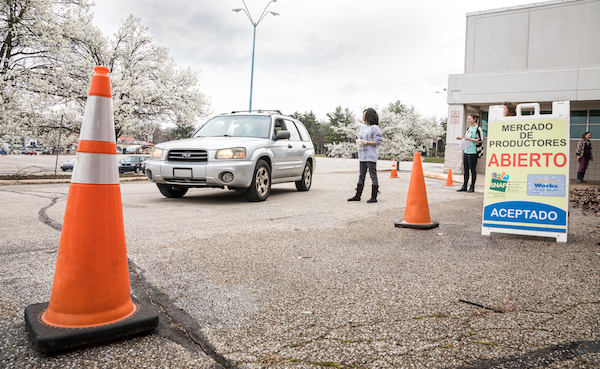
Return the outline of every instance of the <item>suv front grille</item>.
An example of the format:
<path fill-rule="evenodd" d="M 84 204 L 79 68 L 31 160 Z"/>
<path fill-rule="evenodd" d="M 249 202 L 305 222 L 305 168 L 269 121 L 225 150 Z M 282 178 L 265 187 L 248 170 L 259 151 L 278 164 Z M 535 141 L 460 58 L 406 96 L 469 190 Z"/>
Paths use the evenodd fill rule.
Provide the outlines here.
<path fill-rule="evenodd" d="M 167 161 L 176 162 L 207 162 L 207 150 L 172 150 L 168 152 Z"/>

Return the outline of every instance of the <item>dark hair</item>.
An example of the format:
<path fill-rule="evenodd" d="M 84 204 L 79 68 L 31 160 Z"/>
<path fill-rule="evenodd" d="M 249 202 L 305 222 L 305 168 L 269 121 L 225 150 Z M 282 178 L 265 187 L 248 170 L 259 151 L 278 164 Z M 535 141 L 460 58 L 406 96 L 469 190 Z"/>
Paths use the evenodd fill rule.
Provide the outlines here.
<path fill-rule="evenodd" d="M 512 102 L 507 102 L 509 101 L 503 103 L 503 104 L 507 109 L 508 116 L 516 116 L 516 104 Z"/>
<path fill-rule="evenodd" d="M 471 116 L 479 126 L 479 117 L 480 119 L 479 115 L 475 114 L 469 114 L 469 116 Z"/>
<path fill-rule="evenodd" d="M 365 122 L 369 125 L 378 125 L 379 121 L 378 115 L 376 111 L 372 108 L 368 108 L 364 110 L 364 118 Z"/>
<path fill-rule="evenodd" d="M 582 139 L 585 139 L 587 134 L 592 133 L 590 132 L 586 132 L 582 135 Z"/>

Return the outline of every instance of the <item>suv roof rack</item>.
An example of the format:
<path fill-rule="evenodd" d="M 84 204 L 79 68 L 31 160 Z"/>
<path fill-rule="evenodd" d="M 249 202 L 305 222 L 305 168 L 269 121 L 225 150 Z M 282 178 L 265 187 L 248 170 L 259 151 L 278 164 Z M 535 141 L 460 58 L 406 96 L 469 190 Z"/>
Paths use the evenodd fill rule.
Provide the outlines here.
<path fill-rule="evenodd" d="M 258 110 L 253 110 L 247 111 L 249 110 L 237 111 L 232 111 L 231 114 L 238 113 L 252 112 L 263 113 L 274 113 L 278 114 L 283 115 L 280 110 L 268 109 L 260 109 Z"/>

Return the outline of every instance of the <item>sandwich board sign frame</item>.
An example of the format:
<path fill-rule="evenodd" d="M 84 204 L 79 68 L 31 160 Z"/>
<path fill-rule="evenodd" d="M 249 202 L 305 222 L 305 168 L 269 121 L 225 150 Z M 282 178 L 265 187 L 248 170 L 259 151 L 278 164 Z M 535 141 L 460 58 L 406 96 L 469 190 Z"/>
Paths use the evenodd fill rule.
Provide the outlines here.
<path fill-rule="evenodd" d="M 517 105 L 517 116 L 504 117 L 504 106 L 491 106 L 489 112 L 484 202 L 482 222 L 482 235 L 489 236 L 492 232 L 557 238 L 558 243 L 567 243 L 569 206 L 570 101 L 552 102 L 552 114 L 540 114 L 540 107 L 539 103 Z M 523 108 L 534 109 L 534 115 L 521 115 Z"/>

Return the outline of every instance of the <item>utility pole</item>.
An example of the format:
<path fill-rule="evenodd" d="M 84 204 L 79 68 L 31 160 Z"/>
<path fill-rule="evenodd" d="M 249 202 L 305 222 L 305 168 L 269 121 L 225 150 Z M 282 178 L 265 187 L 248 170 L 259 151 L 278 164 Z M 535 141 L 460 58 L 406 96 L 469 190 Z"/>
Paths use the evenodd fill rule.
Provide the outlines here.
<path fill-rule="evenodd" d="M 56 150 L 55 172 L 55 175 L 57 175 L 57 171 L 58 157 L 60 150 L 60 142 L 62 130 L 63 123 L 63 119 L 64 115 L 61 115 L 61 120 L 58 139 L 58 144 Z"/>

